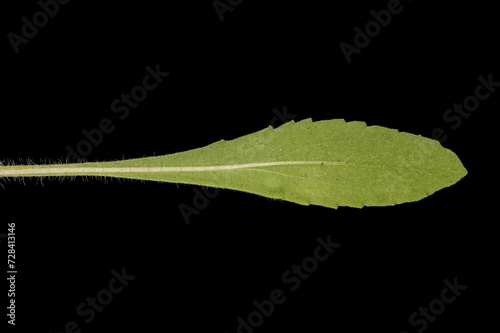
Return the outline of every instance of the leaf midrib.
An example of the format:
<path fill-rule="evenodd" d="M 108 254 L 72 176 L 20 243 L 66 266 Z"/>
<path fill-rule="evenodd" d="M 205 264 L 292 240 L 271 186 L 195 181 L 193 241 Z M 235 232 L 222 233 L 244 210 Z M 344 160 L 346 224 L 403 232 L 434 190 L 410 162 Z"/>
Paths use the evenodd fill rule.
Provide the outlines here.
<path fill-rule="evenodd" d="M 248 169 L 278 166 L 301 165 L 319 165 L 342 166 L 359 167 L 389 170 L 402 170 L 416 172 L 434 172 L 438 170 L 420 169 L 414 169 L 402 167 L 393 167 L 382 165 L 375 165 L 355 163 L 324 161 L 277 161 L 275 162 L 265 162 L 227 165 L 207 166 L 185 167 L 110 167 L 106 168 L 98 167 L 75 167 L 65 168 L 61 167 L 57 168 L 51 167 L 22 169 L 0 170 L 0 176 L 18 176 L 41 175 L 62 175 L 69 174 L 76 175 L 80 174 L 97 173 L 109 174 L 112 173 L 149 173 L 172 172 L 198 172 Z"/>

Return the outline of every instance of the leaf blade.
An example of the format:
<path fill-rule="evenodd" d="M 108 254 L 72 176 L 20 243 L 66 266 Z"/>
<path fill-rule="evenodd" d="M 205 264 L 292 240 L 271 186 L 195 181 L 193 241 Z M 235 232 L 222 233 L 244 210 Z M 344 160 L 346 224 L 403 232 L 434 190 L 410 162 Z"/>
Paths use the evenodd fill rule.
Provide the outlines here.
<path fill-rule="evenodd" d="M 160 165 L 187 167 L 250 165 L 256 166 L 237 169 L 196 172 L 171 172 L 146 175 L 134 174 L 133 178 L 195 184 L 233 189 L 307 205 L 311 204 L 335 208 L 342 206 L 360 207 L 367 206 L 383 206 L 419 200 L 460 180 L 467 172 L 456 155 L 433 140 L 420 136 L 378 126 L 367 126 L 362 122 L 348 122 L 338 119 L 313 122 L 310 118 L 299 122 L 290 122 L 276 129 L 270 128 L 229 141 L 222 140 L 202 148 L 175 154 L 138 160 L 132 164 L 122 161 L 129 166 Z M 315 162 L 310 164 L 299 164 L 293 162 Z"/>

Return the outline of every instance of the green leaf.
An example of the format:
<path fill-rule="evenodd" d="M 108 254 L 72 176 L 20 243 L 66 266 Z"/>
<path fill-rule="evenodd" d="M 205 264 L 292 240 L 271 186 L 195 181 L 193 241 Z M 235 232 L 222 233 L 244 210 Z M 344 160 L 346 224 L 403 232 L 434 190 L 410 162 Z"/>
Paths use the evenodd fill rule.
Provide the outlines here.
<path fill-rule="evenodd" d="M 169 155 L 109 162 L 31 166 L 0 166 L 0 177 L 86 175 L 105 176 L 201 185 L 249 192 L 271 198 L 280 199 L 304 205 L 316 205 L 334 208 L 341 206 L 359 207 L 368 206 L 384 206 L 419 200 L 443 188 L 453 185 L 468 173 L 456 155 L 451 151 L 441 146 L 439 142 L 428 138 L 378 126 L 367 126 L 362 122 L 346 122 L 340 119 L 313 122 L 310 118 L 299 122 L 289 122 L 276 129 L 269 127 L 258 132 L 229 141 L 221 140 L 205 147 Z"/>

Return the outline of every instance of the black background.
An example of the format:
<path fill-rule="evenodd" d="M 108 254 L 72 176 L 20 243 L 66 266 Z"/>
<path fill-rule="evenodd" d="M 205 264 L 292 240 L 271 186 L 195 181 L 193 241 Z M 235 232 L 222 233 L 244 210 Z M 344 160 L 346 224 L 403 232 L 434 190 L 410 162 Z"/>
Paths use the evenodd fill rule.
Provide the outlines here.
<path fill-rule="evenodd" d="M 359 120 L 430 137 L 435 127 L 444 129 L 449 138 L 442 144 L 457 153 L 470 173 L 460 182 L 421 201 L 390 207 L 341 208 L 337 210 L 282 202 L 225 189 L 186 224 L 179 210 L 180 204 L 192 205 L 194 185 L 87 180 L 0 182 L 1 232 L 7 232 L 7 222 L 17 223 L 16 327 L 5 326 L 14 331 L 62 332 L 67 322 L 76 321 L 83 332 L 122 331 L 131 329 L 194 332 L 237 332 L 237 316 L 245 317 L 254 310 L 253 301 L 267 299 L 274 288 L 286 291 L 287 300 L 254 331 L 358 332 L 362 331 L 417 332 L 407 321 L 411 314 L 440 296 L 445 278 L 469 286 L 436 320 L 428 325 L 426 332 L 484 331 L 493 325 L 498 310 L 487 303 L 496 299 L 492 277 L 496 247 L 494 203 L 493 148 L 499 97 L 497 91 L 454 131 L 443 119 L 444 111 L 473 94 L 480 75 L 500 81 L 498 42 L 499 22 L 492 5 L 468 2 L 403 1 L 403 10 L 348 64 L 339 46 L 341 42 L 353 43 L 355 25 L 362 28 L 372 19 L 369 11 L 387 8 L 387 1 L 294 2 L 245 0 L 220 19 L 211 1 L 137 1 L 108 3 L 73 1 L 60 7 L 59 13 L 15 54 L 6 34 L 20 33 L 23 15 L 30 18 L 41 8 L 34 0 L 3 4 L 2 80 L 3 84 L 0 126 L 0 160 L 19 162 L 29 159 L 38 163 L 65 158 L 67 145 L 74 147 L 84 138 L 82 130 L 96 128 L 102 118 L 111 118 L 117 126 L 86 158 L 89 162 L 167 154 L 203 146 L 221 139 L 231 139 L 268 127 L 275 112 L 284 108 L 298 120 L 307 118 Z M 143 81 L 146 66 L 157 66 L 170 74 L 125 120 L 119 120 L 110 108 L 111 102 Z M 293 293 L 281 279 L 283 273 L 313 253 L 317 237 L 328 237 L 342 245 Z M 88 324 L 74 311 L 78 305 L 107 286 L 113 269 L 124 269 L 136 278 Z M 3 283 L 2 306 L 6 314 L 8 284 Z"/>

